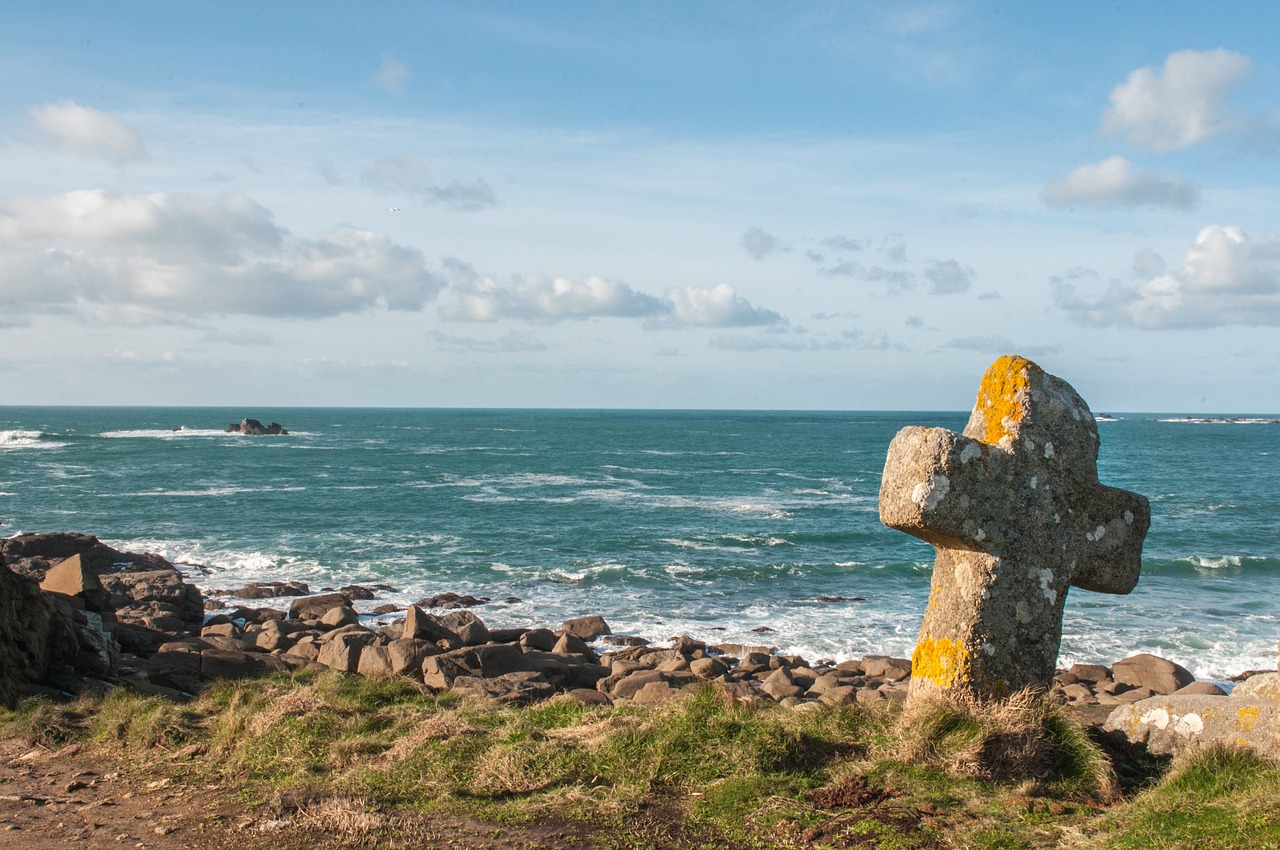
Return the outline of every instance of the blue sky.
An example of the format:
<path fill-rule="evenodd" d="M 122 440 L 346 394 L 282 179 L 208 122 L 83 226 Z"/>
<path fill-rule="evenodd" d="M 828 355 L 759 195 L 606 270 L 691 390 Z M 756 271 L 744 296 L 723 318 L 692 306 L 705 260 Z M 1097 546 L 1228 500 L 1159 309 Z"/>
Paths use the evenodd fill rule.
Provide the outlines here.
<path fill-rule="evenodd" d="M 1207 11 L 1201 4 L 765 3 L 554 3 L 274 4 L 169 2 L 5 8 L 0 24 L 0 391 L 7 404 L 128 404 L 967 409 L 984 366 L 1003 353 L 1021 353 L 1072 382 L 1097 411 L 1280 412 L 1280 73 L 1275 42 L 1280 6 L 1245 2 Z"/>

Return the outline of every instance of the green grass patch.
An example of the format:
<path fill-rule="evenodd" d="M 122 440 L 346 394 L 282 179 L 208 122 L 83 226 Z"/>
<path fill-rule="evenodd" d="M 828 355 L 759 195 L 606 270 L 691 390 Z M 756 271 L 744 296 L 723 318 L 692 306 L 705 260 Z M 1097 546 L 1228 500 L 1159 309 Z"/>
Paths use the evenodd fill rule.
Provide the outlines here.
<path fill-rule="evenodd" d="M 181 771 L 263 807 L 293 805 L 301 817 L 368 830 L 404 814 L 466 815 L 506 829 L 532 823 L 568 824 L 600 846 L 631 850 L 649 847 L 834 848 L 1039 848 L 1280 847 L 1280 767 L 1237 750 L 1208 750 L 1179 762 L 1129 800 L 1119 800 L 1108 760 L 1084 731 L 1057 707 L 1026 697 L 1000 704 L 950 703 L 902 709 L 814 706 L 801 710 L 733 701 L 711 686 L 656 707 L 595 707 L 560 698 L 525 708 L 428 692 L 410 681 L 309 673 L 219 684 L 188 704 L 120 691 L 63 705 L 32 699 L 0 715 L 0 733 L 52 750 L 76 742 L 132 767 L 172 776 L 175 751 L 199 753 L 181 761 Z"/>

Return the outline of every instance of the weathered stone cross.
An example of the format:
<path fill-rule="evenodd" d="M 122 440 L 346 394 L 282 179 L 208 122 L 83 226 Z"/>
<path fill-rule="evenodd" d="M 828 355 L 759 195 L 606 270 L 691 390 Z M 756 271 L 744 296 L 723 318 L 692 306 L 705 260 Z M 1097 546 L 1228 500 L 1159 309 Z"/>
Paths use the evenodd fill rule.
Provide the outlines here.
<path fill-rule="evenodd" d="M 935 545 L 936 556 L 931 593 L 913 658 L 909 699 L 954 692 L 998 698 L 1028 687 L 1046 689 L 1055 671 L 1065 599 L 1069 586 L 1116 594 L 1128 594 L 1138 581 L 1142 543 L 1151 521 L 1148 500 L 1139 494 L 1099 484 L 1096 463 L 1099 441 L 1095 420 L 1087 405 L 1069 384 L 1021 357 L 1004 356 L 987 370 L 963 435 L 943 429 L 913 426 L 900 430 L 889 447 L 880 493 L 880 521 Z"/>

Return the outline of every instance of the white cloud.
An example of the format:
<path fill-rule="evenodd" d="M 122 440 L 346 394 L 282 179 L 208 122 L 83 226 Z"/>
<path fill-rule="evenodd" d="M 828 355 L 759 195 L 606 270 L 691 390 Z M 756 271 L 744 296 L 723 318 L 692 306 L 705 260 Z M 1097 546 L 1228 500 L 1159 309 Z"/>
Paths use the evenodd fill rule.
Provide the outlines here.
<path fill-rule="evenodd" d="M 1079 167 L 1062 180 L 1048 183 L 1042 194 L 1045 205 L 1056 208 L 1075 207 L 1111 208 L 1150 205 L 1187 209 L 1195 205 L 1199 199 L 1199 191 L 1196 186 L 1176 176 L 1134 167 L 1130 161 L 1121 156 L 1112 156 L 1100 162 Z"/>
<path fill-rule="evenodd" d="M 1073 283 L 1059 278 L 1051 281 L 1055 302 L 1076 322 L 1088 325 L 1125 325 L 1151 329 L 1217 327 L 1235 325 L 1280 326 L 1280 240 L 1250 239 L 1239 227 L 1211 225 L 1202 229 L 1185 255 L 1180 270 L 1154 277 L 1138 287 L 1129 287 L 1113 280 L 1104 295 L 1091 301 L 1079 296 Z"/>
<path fill-rule="evenodd" d="M 771 310 L 753 307 L 746 299 L 739 296 L 734 288 L 727 284 L 721 284 L 709 289 L 688 287 L 668 289 L 665 294 L 670 307 L 670 316 L 677 324 L 712 327 L 734 327 L 781 324 L 786 322 L 781 315 Z"/>
<path fill-rule="evenodd" d="M 145 159 L 146 153 L 142 140 L 136 131 L 118 119 L 101 111 L 69 101 L 34 106 L 28 113 L 44 139 L 58 149 L 78 155 L 103 159 L 120 164 Z"/>
<path fill-rule="evenodd" d="M 384 194 L 408 195 L 429 204 L 437 204 L 463 211 L 475 211 L 494 206 L 497 202 L 493 192 L 487 181 L 480 178 L 470 182 L 452 181 L 446 184 L 435 184 L 424 162 L 417 156 L 403 156 L 378 160 L 360 177 L 366 187 Z"/>
<path fill-rule="evenodd" d="M 934 261 L 925 270 L 924 274 L 931 284 L 929 292 L 934 295 L 962 293 L 968 290 L 972 284 L 971 278 L 973 270 L 963 266 L 956 260 Z"/>
<path fill-rule="evenodd" d="M 406 65 L 388 54 L 384 54 L 378 70 L 371 76 L 371 81 L 388 92 L 398 94 L 402 92 L 405 84 L 411 75 Z"/>
<path fill-rule="evenodd" d="M 635 290 L 625 283 L 592 276 L 580 281 L 532 274 L 514 277 L 509 284 L 500 283 L 491 277 L 478 275 L 469 265 L 454 260 L 445 262 L 452 273 L 451 300 L 440 307 L 440 315 L 447 320 L 487 322 L 510 319 L 547 323 L 568 319 L 584 319 L 598 317 L 653 317 L 663 315 L 667 309 L 659 299 Z"/>
<path fill-rule="evenodd" d="M 422 254 L 371 232 L 338 231 L 312 239 L 296 238 L 275 223 L 270 212 L 242 194 L 229 194 L 217 198 L 159 193 L 145 196 L 83 190 L 52 197 L 0 199 L 0 301 L 29 310 L 112 307 L 152 320 L 231 314 L 305 318 L 320 318 L 377 307 L 416 311 L 439 292 L 444 283 L 428 271 Z"/>
<path fill-rule="evenodd" d="M 767 256 L 789 250 L 788 246 L 778 237 L 768 233 L 757 227 L 751 227 L 746 230 L 741 238 L 741 243 L 745 251 L 754 259 L 761 260 Z"/>
<path fill-rule="evenodd" d="M 1229 129 L 1234 122 L 1225 102 L 1231 91 L 1251 73 L 1253 65 L 1249 57 L 1221 48 L 1208 51 L 1186 50 L 1170 53 L 1162 68 L 1146 67 L 1135 70 L 1111 92 L 1109 105 L 1101 118 L 1100 131 L 1107 136 L 1121 136 L 1134 147 L 1155 152 L 1167 152 L 1188 147 Z"/>

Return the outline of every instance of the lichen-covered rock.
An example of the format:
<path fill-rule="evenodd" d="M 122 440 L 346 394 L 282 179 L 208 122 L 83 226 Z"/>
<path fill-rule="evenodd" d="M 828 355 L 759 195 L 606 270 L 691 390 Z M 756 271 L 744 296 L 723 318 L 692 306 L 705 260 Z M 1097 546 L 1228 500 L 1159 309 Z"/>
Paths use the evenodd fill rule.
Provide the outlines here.
<path fill-rule="evenodd" d="M 1151 753 L 1159 755 L 1174 754 L 1194 745 L 1217 743 L 1250 748 L 1269 758 L 1280 758 L 1280 702 L 1259 699 L 1213 696 L 1158 696 L 1116 708 L 1107 719 L 1104 730 L 1122 732 L 1133 743 L 1145 743 Z"/>
<path fill-rule="evenodd" d="M 1141 495 L 1101 485 L 1097 478 L 1098 432 L 1090 409 L 1070 385 L 1022 357 L 1008 356 L 998 359 L 984 375 L 972 413 L 963 435 L 939 428 L 908 427 L 899 432 L 889 447 L 880 493 L 880 515 L 883 523 L 934 544 L 936 554 L 931 594 L 912 661 L 911 698 L 959 692 L 998 697 L 1027 687 L 1047 689 L 1053 675 L 1060 643 L 1063 606 L 1069 585 L 1110 593 L 1129 593 L 1139 577 L 1141 546 L 1150 521 L 1149 502 Z"/>

